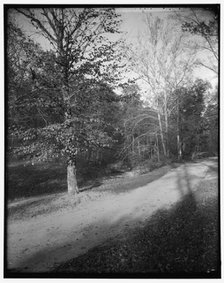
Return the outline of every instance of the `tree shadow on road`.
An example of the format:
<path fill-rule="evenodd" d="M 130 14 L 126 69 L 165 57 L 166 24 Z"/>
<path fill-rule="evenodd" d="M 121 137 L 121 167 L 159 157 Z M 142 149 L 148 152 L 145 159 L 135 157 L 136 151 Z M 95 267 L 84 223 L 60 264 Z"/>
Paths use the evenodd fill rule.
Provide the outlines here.
<path fill-rule="evenodd" d="M 196 209 L 196 202 L 194 194 L 191 187 L 190 175 L 189 175 L 187 166 L 188 165 L 184 164 L 179 168 L 183 170 L 178 171 L 177 169 L 176 174 L 176 187 L 180 194 L 181 198 L 187 199 L 189 201 L 187 201 L 189 209 L 193 211 Z"/>
<path fill-rule="evenodd" d="M 182 197 L 181 201 L 175 205 L 172 209 L 161 209 L 154 214 L 143 228 L 130 230 L 125 239 L 117 239 L 103 247 L 97 247 L 91 250 L 87 253 L 64 264 L 57 268 L 55 272 L 60 273 L 80 274 L 119 274 L 119 276 L 130 277 L 134 274 L 138 276 L 157 277 L 176 277 L 185 278 L 189 277 L 198 278 L 211 277 L 220 278 L 219 230 L 218 215 L 218 206 L 217 193 L 214 198 L 209 198 L 205 195 L 202 196 L 203 202 L 198 204 L 191 189 L 190 181 L 190 177 L 186 166 L 184 166 L 182 173 L 177 175 L 177 187 Z M 211 181 L 200 184 L 203 186 L 211 186 L 211 190 L 213 185 Z M 185 180 L 185 188 L 183 185 Z"/>

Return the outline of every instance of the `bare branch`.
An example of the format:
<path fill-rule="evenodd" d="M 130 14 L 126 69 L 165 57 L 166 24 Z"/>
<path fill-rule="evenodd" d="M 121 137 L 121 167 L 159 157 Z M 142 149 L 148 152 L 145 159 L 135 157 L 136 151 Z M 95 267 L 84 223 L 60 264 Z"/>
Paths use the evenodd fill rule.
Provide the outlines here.
<path fill-rule="evenodd" d="M 206 64 L 200 61 L 198 61 L 194 64 L 199 65 L 200 65 L 216 73 L 217 74 L 218 74 L 218 70 L 214 68 L 213 68 L 210 66 L 209 66 Z"/>
<path fill-rule="evenodd" d="M 45 27 L 38 18 L 35 17 L 32 12 L 28 9 L 27 8 L 24 12 L 23 9 L 17 8 L 16 9 L 17 11 L 22 14 L 26 17 L 30 19 L 32 23 L 36 23 L 37 27 L 39 27 L 43 33 L 43 35 L 44 35 L 50 40 L 54 42 L 58 42 L 55 40 L 57 39 L 52 36 L 52 35 Z M 27 12 L 27 13 L 25 12 L 26 10 Z"/>

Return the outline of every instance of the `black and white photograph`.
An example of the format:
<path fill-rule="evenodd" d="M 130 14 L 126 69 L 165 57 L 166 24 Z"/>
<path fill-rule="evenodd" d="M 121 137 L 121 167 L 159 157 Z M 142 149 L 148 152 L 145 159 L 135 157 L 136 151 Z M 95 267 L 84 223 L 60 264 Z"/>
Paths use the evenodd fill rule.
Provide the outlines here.
<path fill-rule="evenodd" d="M 71 4 L 4 4 L 4 45 L 5 153 L 4 224 L 4 278 L 153 278 L 221 278 L 220 143 L 220 4 L 128 4 L 77 4 Z"/>

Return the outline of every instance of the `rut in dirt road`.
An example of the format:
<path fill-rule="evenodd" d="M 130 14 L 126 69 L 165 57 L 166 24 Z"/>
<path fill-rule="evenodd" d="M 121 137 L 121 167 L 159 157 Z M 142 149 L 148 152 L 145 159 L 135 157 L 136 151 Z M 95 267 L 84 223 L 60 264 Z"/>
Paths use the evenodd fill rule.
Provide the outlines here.
<path fill-rule="evenodd" d="M 48 272 L 54 269 L 62 263 L 85 253 L 92 248 L 97 246 L 111 239 L 123 237 L 129 233 L 129 228 L 140 228 L 144 226 L 146 221 L 159 209 L 169 209 L 189 193 L 194 191 L 199 183 L 207 178 L 217 178 L 217 174 L 208 174 L 209 167 L 217 167 L 215 160 L 206 160 L 201 162 L 185 164 L 173 169 L 161 178 L 147 185 L 125 193 L 115 194 L 109 193 L 99 200 L 87 202 L 85 205 L 79 205 L 71 210 L 63 210 L 47 215 L 25 220 L 16 221 L 8 224 L 7 241 L 8 244 L 7 249 L 8 269 L 24 272 Z"/>

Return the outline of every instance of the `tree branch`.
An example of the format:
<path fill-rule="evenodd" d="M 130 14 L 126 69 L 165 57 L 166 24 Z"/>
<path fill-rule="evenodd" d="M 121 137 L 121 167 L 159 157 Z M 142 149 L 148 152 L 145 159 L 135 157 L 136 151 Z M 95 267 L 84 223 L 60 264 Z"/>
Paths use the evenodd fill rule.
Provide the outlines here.
<path fill-rule="evenodd" d="M 40 21 L 40 20 L 35 17 L 28 8 L 27 10 L 29 13 L 30 14 L 25 13 L 22 9 L 16 8 L 17 11 L 25 16 L 25 17 L 30 19 L 33 24 L 34 21 L 41 30 L 46 37 L 51 41 L 56 42 L 54 43 L 58 42 L 56 40 L 51 34 L 44 26 Z"/>

